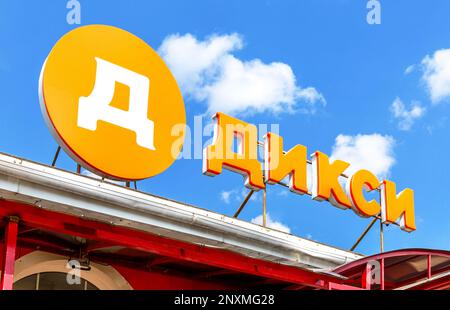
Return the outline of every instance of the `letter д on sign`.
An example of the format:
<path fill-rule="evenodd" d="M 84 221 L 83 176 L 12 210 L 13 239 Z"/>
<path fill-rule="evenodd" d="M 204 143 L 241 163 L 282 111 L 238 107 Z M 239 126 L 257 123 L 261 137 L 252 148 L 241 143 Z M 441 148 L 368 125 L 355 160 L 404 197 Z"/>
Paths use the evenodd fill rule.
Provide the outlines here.
<path fill-rule="evenodd" d="M 52 134 L 65 151 L 77 162 L 87 169 L 101 176 L 122 180 L 138 180 L 154 176 L 162 172 L 172 164 L 181 150 L 182 144 L 173 149 L 174 142 L 183 140 L 185 131 L 181 131 L 178 135 L 172 134 L 172 128 L 186 125 L 185 107 L 178 85 L 165 63 L 154 50 L 141 39 L 128 32 L 115 27 L 102 25 L 90 25 L 77 28 L 64 35 L 53 47 L 42 68 L 39 83 L 39 94 L 42 113 Z"/>

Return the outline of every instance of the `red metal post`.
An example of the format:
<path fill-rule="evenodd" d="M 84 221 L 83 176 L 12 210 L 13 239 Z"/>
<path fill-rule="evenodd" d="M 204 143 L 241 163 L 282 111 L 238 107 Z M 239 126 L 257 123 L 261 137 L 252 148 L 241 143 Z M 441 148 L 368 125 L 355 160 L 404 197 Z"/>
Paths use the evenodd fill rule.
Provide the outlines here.
<path fill-rule="evenodd" d="M 431 255 L 428 255 L 427 258 L 427 275 L 428 279 L 430 279 L 432 275 L 431 270 Z"/>
<path fill-rule="evenodd" d="M 3 258 L 1 272 L 0 290 L 12 290 L 13 286 L 14 273 L 14 269 L 16 249 L 16 244 L 18 232 L 18 225 L 19 219 L 16 217 L 9 217 L 5 229 L 4 239 Z"/>
<path fill-rule="evenodd" d="M 385 288 L 385 263 L 384 258 L 381 258 L 380 263 L 380 290 L 384 290 Z"/>

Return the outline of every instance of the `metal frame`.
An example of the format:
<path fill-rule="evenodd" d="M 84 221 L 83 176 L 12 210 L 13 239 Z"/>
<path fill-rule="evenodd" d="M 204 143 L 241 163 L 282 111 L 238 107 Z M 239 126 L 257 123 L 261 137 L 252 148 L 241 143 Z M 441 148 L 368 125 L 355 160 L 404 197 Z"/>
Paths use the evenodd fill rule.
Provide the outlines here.
<path fill-rule="evenodd" d="M 427 277 L 426 279 L 419 281 L 415 283 L 409 284 L 399 288 L 396 289 L 399 290 L 414 289 L 429 290 L 433 290 L 448 289 L 450 286 L 450 271 L 448 271 L 441 274 L 439 274 L 433 277 Z"/>
<path fill-rule="evenodd" d="M 366 235 L 367 234 L 378 219 L 376 218 L 374 218 L 369 224 L 366 228 L 361 235 L 350 249 L 350 251 L 354 251 L 355 249 Z"/>
<path fill-rule="evenodd" d="M 266 189 L 263 189 L 262 208 L 262 226 L 265 227 L 267 226 L 267 193 Z M 244 208 L 255 191 L 251 189 L 235 213 L 233 217 L 237 218 Z M 258 141 L 257 143 L 258 147 L 264 147 L 264 146 L 263 142 Z M 268 184 L 265 181 L 265 172 L 263 169 L 263 180 L 264 184 Z M 263 161 L 264 159 L 264 154 L 263 156 Z"/>
<path fill-rule="evenodd" d="M 53 159 L 51 166 L 54 167 L 55 167 L 57 160 L 59 157 L 60 152 L 62 148 L 61 146 L 58 146 Z M 79 174 L 81 174 L 81 170 L 82 166 L 81 165 L 77 163 L 76 173 Z M 130 187 L 130 181 L 128 180 L 123 180 L 124 183 L 125 181 L 125 187 L 131 188 Z M 137 190 L 137 181 L 133 180 L 134 185 L 134 189 Z M 103 181 L 106 179 L 103 177 L 101 177 L 101 180 Z"/>
<path fill-rule="evenodd" d="M 230 251 L 184 242 L 125 228 L 82 219 L 64 214 L 47 211 L 15 202 L 5 201 L 0 201 L 0 217 L 8 217 L 12 214 L 20 218 L 22 223 L 28 227 L 34 227 L 84 238 L 142 250 L 155 254 L 167 257 L 168 261 L 172 259 L 198 263 L 234 271 L 311 287 L 323 289 L 327 289 L 332 284 L 341 284 L 344 279 L 326 274 L 314 272 L 296 267 L 266 261 L 245 256 Z M 2 286 L 8 288 L 12 287 L 12 280 L 13 270 L 11 271 L 17 234 L 17 222 L 11 222 L 7 229 L 10 234 L 6 239 L 8 244 L 15 245 L 7 248 L 8 252 L 6 261 L 10 267 L 4 269 L 9 277 L 2 277 L 7 280 L 7 286 Z"/>
<path fill-rule="evenodd" d="M 18 232 L 18 225 L 19 219 L 14 216 L 10 216 L 6 218 L 7 221 L 5 229 L 3 246 L 2 261 L 1 277 L 0 284 L 0 290 L 12 290 L 13 286 L 14 272 L 15 259 L 16 253 L 16 248 Z"/>
<path fill-rule="evenodd" d="M 255 191 L 254 190 L 250 190 L 239 207 L 238 209 L 233 216 L 235 218 L 237 218 L 238 217 L 245 206 Z"/>
<path fill-rule="evenodd" d="M 51 166 L 55 166 L 57 160 L 59 156 L 59 154 L 61 150 L 61 146 L 58 146 L 53 159 Z"/>
<path fill-rule="evenodd" d="M 395 258 L 405 256 L 411 257 L 420 256 L 427 256 L 427 270 L 426 279 L 422 279 L 424 275 L 419 275 L 415 278 L 409 279 L 402 283 L 397 283 L 398 287 L 393 288 L 397 290 L 414 289 L 438 289 L 448 287 L 450 287 L 450 266 L 441 271 L 437 274 L 432 274 L 431 256 L 436 256 L 445 257 L 450 259 L 450 251 L 433 250 L 423 249 L 405 249 L 381 253 L 352 262 L 337 268 L 333 271 L 339 274 L 346 274 L 346 271 L 351 270 L 359 266 L 363 266 L 363 270 L 361 274 L 361 286 L 366 289 L 370 289 L 370 281 L 369 276 L 371 272 L 369 263 L 372 261 L 378 261 L 380 264 L 380 290 L 385 290 L 386 286 L 385 273 L 386 269 L 390 268 L 405 261 L 405 259 L 386 266 L 385 260 L 391 258 Z M 345 275 L 351 278 L 357 275 L 361 271 L 356 271 L 356 273 Z"/>
<path fill-rule="evenodd" d="M 334 270 L 334 272 L 341 273 L 347 270 L 351 269 L 355 267 L 371 261 L 380 260 L 383 258 L 387 258 L 403 256 L 410 255 L 435 255 L 442 256 L 450 258 L 450 252 L 448 251 L 428 249 L 417 249 L 415 248 L 413 249 L 397 250 L 381 253 L 374 255 L 365 257 L 359 260 L 354 261 L 339 267 Z"/>
<path fill-rule="evenodd" d="M 377 214 L 379 215 L 374 216 L 372 221 L 363 232 L 351 248 L 350 251 L 352 251 L 356 248 L 366 235 L 378 219 L 380 220 L 380 248 L 382 253 L 384 250 L 384 236 L 383 225 L 381 218 L 381 214 Z M 250 198 L 254 192 L 254 190 L 250 190 L 250 191 L 245 198 L 233 216 L 233 217 L 237 218 L 240 214 L 246 205 Z M 267 192 L 265 188 L 263 191 L 263 210 L 262 214 L 263 220 L 263 227 L 267 226 L 266 225 L 266 221 L 267 203 L 266 204 L 267 196 Z M 258 147 L 264 148 L 264 142 L 258 141 L 257 143 Z M 288 188 L 289 188 L 289 185 L 282 182 L 276 183 Z M 349 176 L 343 173 L 339 176 L 349 179 Z M 307 165 L 312 165 L 312 161 L 307 159 Z M 373 189 L 380 193 L 381 192 L 379 188 Z M 398 223 L 391 223 L 394 225 L 399 226 Z M 307 195 L 312 195 L 308 190 Z M 283 154 L 286 154 L 286 151 L 283 151 Z M 263 173 L 264 176 L 264 170 Z"/>

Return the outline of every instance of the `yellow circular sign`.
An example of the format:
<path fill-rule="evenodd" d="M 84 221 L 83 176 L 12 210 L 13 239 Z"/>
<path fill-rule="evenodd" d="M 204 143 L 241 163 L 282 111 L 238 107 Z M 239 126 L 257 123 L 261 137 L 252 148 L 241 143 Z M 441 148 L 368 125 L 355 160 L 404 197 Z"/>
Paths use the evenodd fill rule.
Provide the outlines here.
<path fill-rule="evenodd" d="M 102 25 L 91 25 L 78 28 L 64 35 L 52 49 L 42 68 L 39 85 L 41 108 L 47 123 L 56 140 L 73 159 L 96 174 L 123 180 L 139 180 L 159 174 L 169 167 L 179 154 L 184 140 L 186 117 L 182 96 L 175 80 L 165 63 L 152 48 L 139 38 L 128 32 L 115 27 Z"/>

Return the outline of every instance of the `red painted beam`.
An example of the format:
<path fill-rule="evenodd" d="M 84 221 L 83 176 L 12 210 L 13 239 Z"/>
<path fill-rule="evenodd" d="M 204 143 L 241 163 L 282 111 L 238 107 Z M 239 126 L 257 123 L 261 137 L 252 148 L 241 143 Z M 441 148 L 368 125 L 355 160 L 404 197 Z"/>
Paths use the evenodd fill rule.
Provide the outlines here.
<path fill-rule="evenodd" d="M 362 288 L 354 286 L 352 286 L 344 284 L 333 283 L 329 282 L 331 283 L 328 283 L 328 289 L 331 290 L 363 290 Z"/>
<path fill-rule="evenodd" d="M 328 282 L 342 282 L 342 280 L 328 275 L 320 274 L 299 268 L 252 258 L 230 251 L 179 241 L 136 230 L 106 224 L 95 221 L 86 220 L 60 213 L 52 212 L 32 206 L 10 201 L 0 201 L 0 216 L 18 215 L 26 225 L 66 234 L 74 235 L 88 239 L 139 249 L 152 253 L 185 261 L 189 261 L 243 273 L 250 274 L 291 283 L 310 286 L 318 288 L 327 289 Z"/>
<path fill-rule="evenodd" d="M 40 239 L 36 237 L 23 237 L 19 235 L 18 242 L 19 245 L 25 245 L 37 249 L 44 249 L 48 251 L 62 253 L 66 253 L 64 254 L 70 253 L 72 254 L 79 253 L 79 249 L 75 246 L 70 247 L 63 244 L 58 243 L 54 238 L 48 239 L 44 236 Z"/>
<path fill-rule="evenodd" d="M 175 263 L 179 261 L 180 260 L 169 257 L 155 257 L 157 258 L 153 258 L 149 263 L 148 261 L 148 267 L 151 268 L 166 264 L 173 263 Z"/>
<path fill-rule="evenodd" d="M 450 288 L 450 275 L 437 279 L 436 279 L 422 285 L 415 287 L 412 288 L 412 290 L 446 290 Z"/>
<path fill-rule="evenodd" d="M 103 249 L 108 248 L 112 246 L 111 242 L 96 242 L 92 244 L 88 244 L 88 245 L 85 249 L 85 250 L 87 253 Z"/>
<path fill-rule="evenodd" d="M 421 272 L 416 276 L 409 279 L 401 282 L 395 283 L 395 287 L 402 287 L 407 285 L 412 284 L 421 280 L 423 280 L 427 278 L 427 274 L 424 273 L 426 272 Z M 450 265 L 440 269 L 435 270 L 433 274 L 439 274 L 443 273 L 448 272 L 450 271 Z"/>
<path fill-rule="evenodd" d="M 15 217 L 9 217 L 5 229 L 4 239 L 4 243 L 2 265 L 1 273 L 0 290 L 12 290 L 13 286 L 14 274 L 14 268 L 16 252 L 16 248 L 18 231 L 18 225 L 19 219 Z"/>
<path fill-rule="evenodd" d="M 370 290 L 372 282 L 372 265 L 368 263 L 366 264 L 361 277 L 361 287 L 364 289 Z"/>
<path fill-rule="evenodd" d="M 220 269 L 214 271 L 204 272 L 200 274 L 199 273 L 199 277 L 204 278 L 211 278 L 219 276 L 237 274 L 234 271 L 225 269 Z"/>

